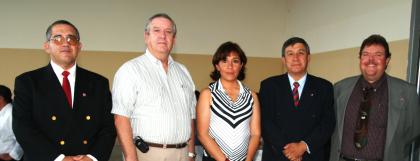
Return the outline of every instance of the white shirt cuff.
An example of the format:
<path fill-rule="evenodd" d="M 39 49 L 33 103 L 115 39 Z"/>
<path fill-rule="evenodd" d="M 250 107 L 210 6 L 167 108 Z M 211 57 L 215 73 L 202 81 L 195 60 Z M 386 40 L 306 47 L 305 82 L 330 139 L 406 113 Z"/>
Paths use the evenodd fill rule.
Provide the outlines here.
<path fill-rule="evenodd" d="M 94 161 L 98 161 L 95 157 L 89 154 L 87 154 L 87 158 L 88 157 Z"/>
<path fill-rule="evenodd" d="M 21 160 L 21 159 L 23 155 L 23 151 L 19 144 L 16 142 L 15 146 L 13 148 L 10 152 L 9 154 L 10 156 L 11 157 L 15 160 Z"/>
<path fill-rule="evenodd" d="M 301 141 L 304 143 L 305 143 L 306 147 L 306 151 L 309 155 L 311 153 L 308 145 L 305 141 Z"/>
<path fill-rule="evenodd" d="M 14 160 L 21 160 L 22 156 L 21 154 L 17 154 L 17 153 L 12 151 L 12 152 L 9 153 L 10 157 Z"/>
<path fill-rule="evenodd" d="M 63 161 L 63 160 L 65 156 L 62 154 L 61 154 L 53 161 Z"/>

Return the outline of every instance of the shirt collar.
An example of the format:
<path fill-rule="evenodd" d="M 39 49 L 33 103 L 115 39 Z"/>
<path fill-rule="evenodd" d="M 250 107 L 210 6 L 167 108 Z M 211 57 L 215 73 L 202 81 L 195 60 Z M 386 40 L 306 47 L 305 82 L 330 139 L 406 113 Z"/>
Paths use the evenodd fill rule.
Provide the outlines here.
<path fill-rule="evenodd" d="M 153 63 L 158 64 L 162 62 L 154 56 L 147 48 L 145 54 L 148 59 L 149 57 L 149 61 L 150 59 Z M 173 63 L 173 59 L 170 54 L 168 57 L 168 65 L 171 65 Z"/>
<path fill-rule="evenodd" d="M 0 111 L 0 113 L 5 113 L 2 111 L 6 111 L 7 109 L 12 107 L 12 104 L 10 103 L 6 104 Z"/>
<path fill-rule="evenodd" d="M 364 78 L 362 74 L 361 77 L 362 82 L 361 80 L 361 82 L 362 88 L 366 88 L 371 87 L 376 90 L 378 88 L 386 81 L 386 77 L 387 75 L 385 72 L 380 78 L 380 79 L 372 83 L 370 83 L 365 79 Z"/>
<path fill-rule="evenodd" d="M 57 64 L 51 60 L 50 63 L 52 67 L 54 72 L 57 76 L 59 78 L 63 77 L 62 76 L 62 72 L 65 70 L 62 68 Z M 75 78 L 76 70 L 76 63 L 68 70 L 66 70 L 70 73 L 68 77 L 72 77 Z"/>
<path fill-rule="evenodd" d="M 294 82 L 298 82 L 299 83 L 299 87 L 303 87 L 305 84 L 307 76 L 307 73 L 305 73 L 303 77 L 302 77 L 298 80 L 297 81 L 293 79 L 291 75 L 289 73 L 288 76 L 289 82 L 291 87 L 293 88 L 294 87 L 293 84 Z"/>

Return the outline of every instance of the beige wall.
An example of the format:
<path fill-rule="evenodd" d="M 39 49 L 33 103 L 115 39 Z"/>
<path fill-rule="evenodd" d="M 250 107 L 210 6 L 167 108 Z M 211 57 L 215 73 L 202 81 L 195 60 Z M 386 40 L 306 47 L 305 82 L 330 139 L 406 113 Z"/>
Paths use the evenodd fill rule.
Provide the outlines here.
<path fill-rule="evenodd" d="M 0 49 L 0 59 L 2 63 L 0 65 L 0 71 L 1 75 L 0 80 L 0 84 L 3 84 L 13 89 L 14 85 L 14 78 L 21 73 L 44 66 L 49 62 L 49 57 L 43 50 L 31 49 Z M 111 84 L 115 73 L 122 64 L 128 60 L 142 54 L 143 53 L 125 52 L 98 52 L 84 51 L 79 55 L 78 64 L 83 67 L 100 74 L 103 75 L 109 79 Z M 208 55 L 186 54 L 173 54 L 174 59 L 186 65 L 190 72 L 196 85 L 196 89 L 200 90 L 206 87 L 211 81 L 209 75 L 213 68 L 211 62 L 212 56 Z M 261 58 L 249 57 L 247 67 L 247 77 L 245 82 L 252 90 L 259 90 L 259 82 L 263 79 L 269 76 L 281 73 L 283 71 L 279 58 Z"/>
<path fill-rule="evenodd" d="M 358 55 L 359 48 L 345 49 L 311 55 L 311 60 L 309 68 L 309 73 L 328 79 L 332 82 L 336 82 L 346 77 L 359 74 Z M 33 49 L 0 49 L 0 71 L 1 75 L 0 80 L 0 84 L 4 84 L 12 88 L 14 84 L 14 79 L 18 74 L 44 66 L 49 62 L 48 55 L 41 50 Z M 117 70 L 124 62 L 141 54 L 132 52 L 101 52 L 83 51 L 80 56 L 78 62 L 81 66 L 105 76 L 112 82 L 114 75 Z M 247 66 L 245 84 L 255 91 L 259 90 L 260 81 L 270 76 L 282 74 L 285 70 L 281 63 L 280 58 L 265 58 L 249 57 Z M 196 89 L 200 90 L 206 87 L 211 81 L 209 75 L 213 68 L 211 62 L 212 56 L 208 55 L 186 54 L 173 54 L 174 59 L 186 65 L 190 72 L 196 85 Z M 402 40 L 389 43 L 392 56 L 387 72 L 392 75 L 400 78 L 404 80 L 406 79 L 408 44 L 408 40 Z"/>

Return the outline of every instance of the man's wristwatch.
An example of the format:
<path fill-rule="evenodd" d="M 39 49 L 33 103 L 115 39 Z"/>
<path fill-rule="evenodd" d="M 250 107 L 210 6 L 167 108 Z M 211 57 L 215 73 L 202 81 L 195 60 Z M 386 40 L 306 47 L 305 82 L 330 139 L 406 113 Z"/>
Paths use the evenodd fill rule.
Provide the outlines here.
<path fill-rule="evenodd" d="M 192 152 L 188 152 L 188 157 L 193 158 L 197 155 L 196 154 Z"/>

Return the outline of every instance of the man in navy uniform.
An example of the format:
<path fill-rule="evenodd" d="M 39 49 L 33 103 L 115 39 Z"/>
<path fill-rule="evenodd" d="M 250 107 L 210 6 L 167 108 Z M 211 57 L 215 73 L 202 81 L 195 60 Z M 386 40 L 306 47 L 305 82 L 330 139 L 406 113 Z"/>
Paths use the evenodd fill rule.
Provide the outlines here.
<path fill-rule="evenodd" d="M 111 95 L 109 89 L 108 80 L 102 76 L 82 68 L 76 65 L 76 59 L 82 47 L 78 30 L 74 25 L 67 21 L 63 20 L 59 20 L 50 25 L 47 30 L 46 35 L 47 39 L 43 46 L 45 51 L 50 55 L 50 62 L 47 66 L 28 72 L 22 74 L 16 78 L 14 91 L 15 95 L 13 113 L 13 128 L 17 139 L 25 152 L 24 161 L 40 161 L 95 160 L 104 161 L 108 160 L 115 142 L 116 133 L 115 130 L 113 116 L 110 112 L 112 107 Z"/>

